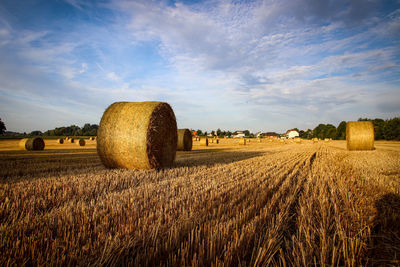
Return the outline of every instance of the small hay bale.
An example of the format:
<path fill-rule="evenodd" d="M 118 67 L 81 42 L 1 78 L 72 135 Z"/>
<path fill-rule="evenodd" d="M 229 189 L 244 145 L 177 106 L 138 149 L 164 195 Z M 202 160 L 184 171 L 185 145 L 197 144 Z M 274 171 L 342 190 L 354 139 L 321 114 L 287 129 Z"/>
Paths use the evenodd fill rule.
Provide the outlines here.
<path fill-rule="evenodd" d="M 209 142 L 214 143 L 214 139 L 212 137 Z"/>
<path fill-rule="evenodd" d="M 241 138 L 240 140 L 239 138 L 239 145 L 246 145 L 246 139 L 245 138 Z"/>
<path fill-rule="evenodd" d="M 219 139 L 216 139 L 215 142 L 217 144 L 219 144 Z"/>
<path fill-rule="evenodd" d="M 325 138 L 324 140 L 325 142 L 329 142 L 331 140 L 329 138 Z"/>
<path fill-rule="evenodd" d="M 73 143 L 75 142 L 75 139 L 73 138 L 69 138 L 68 142 Z"/>
<path fill-rule="evenodd" d="M 209 141 L 208 138 L 204 138 L 200 139 L 200 145 L 203 146 L 208 146 L 209 145 Z"/>
<path fill-rule="evenodd" d="M 111 168 L 142 169 L 160 169 L 164 167 L 171 167 L 175 159 L 178 139 L 176 119 L 173 111 L 169 104 L 162 102 L 152 102 L 118 102 L 114 103 L 107 108 L 102 117 L 97 134 L 97 152 L 102 162 L 106 167 Z"/>
<path fill-rule="evenodd" d="M 63 144 L 64 143 L 64 139 L 60 138 L 62 139 L 58 139 L 57 142 L 59 144 Z"/>
<path fill-rule="evenodd" d="M 374 127 L 372 121 L 353 121 L 351 122 L 347 122 L 346 127 L 346 132 L 347 150 L 374 150 Z"/>
<path fill-rule="evenodd" d="M 44 140 L 40 137 L 36 137 L 32 138 L 27 138 L 21 139 L 19 143 L 19 147 L 22 149 L 31 151 L 32 150 L 44 150 L 45 145 Z"/>
<path fill-rule="evenodd" d="M 91 141 L 94 141 L 96 139 L 93 137 L 89 137 L 90 142 Z"/>
<path fill-rule="evenodd" d="M 80 139 L 75 143 L 79 146 L 85 146 L 86 143 L 84 139 Z"/>
<path fill-rule="evenodd" d="M 191 151 L 192 149 L 193 142 L 191 133 L 189 129 L 178 129 L 177 131 L 178 139 L 177 146 L 177 150 L 184 151 Z"/>
<path fill-rule="evenodd" d="M 300 144 L 302 142 L 301 138 L 296 138 L 294 139 L 295 143 L 296 143 Z"/>

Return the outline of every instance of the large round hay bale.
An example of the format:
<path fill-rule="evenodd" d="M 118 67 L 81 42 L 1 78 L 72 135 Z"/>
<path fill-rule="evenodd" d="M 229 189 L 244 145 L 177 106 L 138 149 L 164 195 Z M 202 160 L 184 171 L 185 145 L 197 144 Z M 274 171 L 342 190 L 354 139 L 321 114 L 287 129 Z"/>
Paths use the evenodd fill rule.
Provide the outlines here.
<path fill-rule="evenodd" d="M 244 138 L 240 138 L 239 141 L 239 145 L 246 145 L 246 139 Z"/>
<path fill-rule="evenodd" d="M 58 145 L 59 144 L 63 144 L 64 143 L 64 139 L 61 138 L 57 140 Z"/>
<path fill-rule="evenodd" d="M 200 145 L 203 146 L 208 146 L 209 143 L 208 138 L 201 138 L 200 141 Z"/>
<path fill-rule="evenodd" d="M 300 144 L 302 142 L 301 138 L 294 138 L 294 142 Z"/>
<path fill-rule="evenodd" d="M 347 122 L 346 127 L 346 132 L 347 150 L 374 150 L 374 127 L 372 122 L 368 121 L 354 121 L 352 122 Z"/>
<path fill-rule="evenodd" d="M 173 111 L 169 104 L 161 102 L 116 102 L 109 106 L 103 114 L 97 133 L 97 151 L 102 162 L 106 167 L 113 168 L 142 169 L 158 169 L 172 166 L 175 159 L 177 146 L 177 126 L 175 116 Z"/>
<path fill-rule="evenodd" d="M 84 139 L 80 139 L 75 143 L 79 146 L 85 146 L 86 143 Z"/>
<path fill-rule="evenodd" d="M 192 149 L 193 142 L 192 137 L 192 135 L 189 129 L 178 129 L 177 131 L 178 139 L 177 146 L 177 150 L 184 151 L 191 151 Z"/>
<path fill-rule="evenodd" d="M 45 146 L 44 140 L 40 137 L 34 137 L 32 138 L 27 138 L 21 139 L 19 143 L 19 147 L 22 149 L 29 150 L 43 150 Z"/>
<path fill-rule="evenodd" d="M 75 139 L 73 138 L 69 138 L 68 142 L 73 143 L 75 142 Z"/>

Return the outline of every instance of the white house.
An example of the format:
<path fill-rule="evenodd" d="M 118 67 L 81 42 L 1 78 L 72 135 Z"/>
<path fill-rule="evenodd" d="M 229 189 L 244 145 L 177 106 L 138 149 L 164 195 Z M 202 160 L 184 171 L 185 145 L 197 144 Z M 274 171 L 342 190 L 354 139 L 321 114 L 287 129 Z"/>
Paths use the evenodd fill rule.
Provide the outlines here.
<path fill-rule="evenodd" d="M 244 132 L 242 131 L 235 131 L 232 136 L 234 138 L 244 138 L 245 136 Z"/>
<path fill-rule="evenodd" d="M 299 137 L 299 132 L 295 130 L 289 130 L 287 134 L 288 139 L 289 138 L 292 138 Z"/>

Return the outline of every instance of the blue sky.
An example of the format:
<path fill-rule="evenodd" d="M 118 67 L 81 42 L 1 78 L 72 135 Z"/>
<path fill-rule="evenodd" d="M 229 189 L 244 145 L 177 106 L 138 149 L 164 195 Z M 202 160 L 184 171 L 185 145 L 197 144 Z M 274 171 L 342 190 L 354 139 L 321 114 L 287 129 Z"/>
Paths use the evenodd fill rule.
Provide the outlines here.
<path fill-rule="evenodd" d="M 306 0 L 256 1 L 133 1 L 33 0 L 27 1 L 1 0 L 0 5 L 0 117 L 11 131 L 45 130 L 73 124 L 81 126 L 86 122 L 98 124 L 106 107 L 116 101 L 166 101 L 173 107 L 179 128 L 210 130 L 219 128 L 228 130 L 247 129 L 254 131 L 272 131 L 283 132 L 290 128 L 314 128 L 320 123 L 338 124 L 342 120 L 355 120 L 361 117 L 378 118 L 391 118 L 400 115 L 400 0 L 371 1 L 365 0 L 341 1 Z"/>

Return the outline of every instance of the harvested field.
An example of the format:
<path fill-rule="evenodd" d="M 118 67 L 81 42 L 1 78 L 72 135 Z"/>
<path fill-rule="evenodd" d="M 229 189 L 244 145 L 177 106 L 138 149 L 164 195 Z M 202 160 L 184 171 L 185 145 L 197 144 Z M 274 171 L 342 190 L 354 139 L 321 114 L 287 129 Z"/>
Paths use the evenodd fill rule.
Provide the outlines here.
<path fill-rule="evenodd" d="M 400 148 L 400 142 L 375 142 L 375 151 L 346 151 L 346 141 L 317 142 L 302 140 L 302 144 L 274 142 L 251 142 L 241 147 L 237 140 L 221 139 L 218 145 L 211 143 L 206 147 L 195 141 L 191 152 L 178 151 L 173 168 L 160 170 L 143 170 L 105 169 L 97 155 L 95 142 L 88 142 L 86 146 L 79 148 L 74 144 L 57 145 L 57 140 L 45 140 L 46 146 L 44 151 L 18 151 L 18 141 L 0 141 L 0 264 L 55 265 L 118 265 L 122 264 L 183 266 L 236 265 L 344 265 L 348 266 L 399 265 L 400 261 Z"/>

